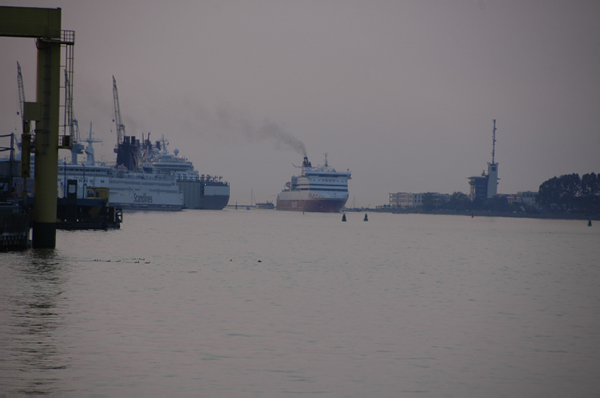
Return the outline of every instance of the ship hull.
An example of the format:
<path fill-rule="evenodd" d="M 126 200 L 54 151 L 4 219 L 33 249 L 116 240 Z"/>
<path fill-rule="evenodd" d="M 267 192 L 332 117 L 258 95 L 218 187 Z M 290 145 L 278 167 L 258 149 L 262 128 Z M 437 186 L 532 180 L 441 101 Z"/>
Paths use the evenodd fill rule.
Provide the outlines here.
<path fill-rule="evenodd" d="M 209 185 L 200 180 L 194 181 L 178 181 L 178 185 L 184 196 L 183 208 L 191 209 L 221 210 L 228 204 L 230 196 L 230 189 L 229 185 Z"/>
<path fill-rule="evenodd" d="M 204 188 L 204 204 L 203 209 L 216 210 L 221 210 L 228 204 L 230 195 L 230 187 L 227 185 L 206 185 Z"/>
<path fill-rule="evenodd" d="M 85 187 L 104 187 L 109 188 L 109 203 L 114 206 L 126 210 L 153 211 L 179 211 L 183 209 L 183 195 L 180 191 L 174 178 L 155 175 L 148 175 L 141 173 L 135 173 L 123 172 L 115 173 L 111 168 L 103 166 L 89 166 L 83 167 L 76 165 L 67 165 L 66 170 L 64 165 L 59 165 L 58 183 L 59 187 L 58 197 L 65 196 L 64 189 L 67 181 L 72 179 L 78 181 L 77 197 L 84 198 Z"/>
<path fill-rule="evenodd" d="M 210 196 L 205 195 L 204 200 L 204 205 L 201 209 L 210 210 L 221 210 L 226 207 L 229 201 L 229 196 L 220 195 L 216 195 Z"/>
<path fill-rule="evenodd" d="M 321 192 L 317 194 L 312 192 L 283 192 L 278 195 L 277 200 L 276 209 L 286 211 L 319 212 L 339 212 L 347 202 L 349 194 L 345 193 L 333 192 L 328 194 Z"/>

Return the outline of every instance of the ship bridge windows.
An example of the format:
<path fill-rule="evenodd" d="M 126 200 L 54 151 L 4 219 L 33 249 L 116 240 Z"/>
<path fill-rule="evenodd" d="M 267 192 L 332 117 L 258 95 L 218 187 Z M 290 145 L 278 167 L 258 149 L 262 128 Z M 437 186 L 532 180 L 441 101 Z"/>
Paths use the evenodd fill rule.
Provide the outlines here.
<path fill-rule="evenodd" d="M 339 185 L 347 185 L 347 182 L 345 181 L 337 181 L 333 182 L 317 181 L 314 180 L 309 182 L 307 181 L 303 181 L 298 184 L 299 185 L 332 185 L 330 186 Z"/>
<path fill-rule="evenodd" d="M 314 187 L 301 187 L 296 190 L 301 191 L 327 191 L 344 192 L 348 192 L 348 191 L 347 187 L 331 187 L 333 186 L 318 187 L 312 186 Z"/>

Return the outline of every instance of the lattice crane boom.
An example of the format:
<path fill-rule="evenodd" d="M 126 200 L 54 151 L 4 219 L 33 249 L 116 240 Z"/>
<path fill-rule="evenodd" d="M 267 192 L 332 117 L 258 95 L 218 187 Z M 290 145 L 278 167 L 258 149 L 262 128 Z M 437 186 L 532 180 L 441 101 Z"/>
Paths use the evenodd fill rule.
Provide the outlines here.
<path fill-rule="evenodd" d="M 74 128 L 73 107 L 71 84 L 69 78 L 69 74 L 66 68 L 64 70 L 65 86 L 65 118 L 64 116 L 65 129 L 68 128 L 72 141 L 77 141 L 77 143 L 80 139 L 77 130 L 77 136 Z"/>
<path fill-rule="evenodd" d="M 114 101 L 115 119 L 117 138 L 117 144 L 121 144 L 125 135 L 125 127 L 122 122 L 120 111 L 120 107 L 119 103 L 117 86 L 115 77 L 113 75 L 113 95 Z"/>
<path fill-rule="evenodd" d="M 20 113 L 22 121 L 23 122 L 24 120 L 24 106 L 25 100 L 24 87 L 22 74 L 21 69 L 19 62 L 17 62 L 18 74 L 18 89 L 19 93 Z"/>

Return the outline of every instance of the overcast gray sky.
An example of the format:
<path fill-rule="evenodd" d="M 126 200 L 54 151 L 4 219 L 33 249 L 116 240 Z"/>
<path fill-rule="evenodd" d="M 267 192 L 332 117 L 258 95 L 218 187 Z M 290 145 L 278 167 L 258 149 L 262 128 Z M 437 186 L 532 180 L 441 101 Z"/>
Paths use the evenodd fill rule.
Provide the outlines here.
<path fill-rule="evenodd" d="M 164 135 L 171 149 L 190 159 L 201 173 L 222 176 L 231 183 L 231 203 L 249 203 L 252 190 L 257 201 L 272 200 L 297 169 L 303 157 L 286 144 L 290 138 L 302 141 L 313 164 L 322 162 L 325 151 L 333 168 L 352 171 L 349 204 L 360 206 L 388 204 L 388 192 L 469 192 L 467 177 L 481 174 L 491 160 L 493 119 L 497 120 L 496 160 L 499 164 L 499 194 L 538 189 L 543 181 L 562 174 L 600 172 L 600 24 L 600 1 L 496 1 L 474 0 L 423 1 L 80 1 L 20 1 L 4 1 L 2 5 L 62 8 L 62 28 L 75 31 L 74 113 L 84 134 L 93 121 L 97 156 L 114 162 L 115 132 L 111 76 L 117 79 L 121 111 L 129 136 L 151 133 L 154 140 Z M 16 61 L 22 65 L 27 101 L 35 100 L 36 49 L 33 39 L 0 38 L 0 133 L 19 131 Z"/>

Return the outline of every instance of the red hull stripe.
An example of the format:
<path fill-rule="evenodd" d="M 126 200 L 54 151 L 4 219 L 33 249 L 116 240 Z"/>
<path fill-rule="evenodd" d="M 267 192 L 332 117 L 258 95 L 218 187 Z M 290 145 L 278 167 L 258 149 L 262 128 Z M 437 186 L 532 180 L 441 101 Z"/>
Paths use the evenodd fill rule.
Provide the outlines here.
<path fill-rule="evenodd" d="M 297 211 L 320 212 L 339 212 L 345 204 L 347 200 L 277 200 L 277 210 Z"/>

